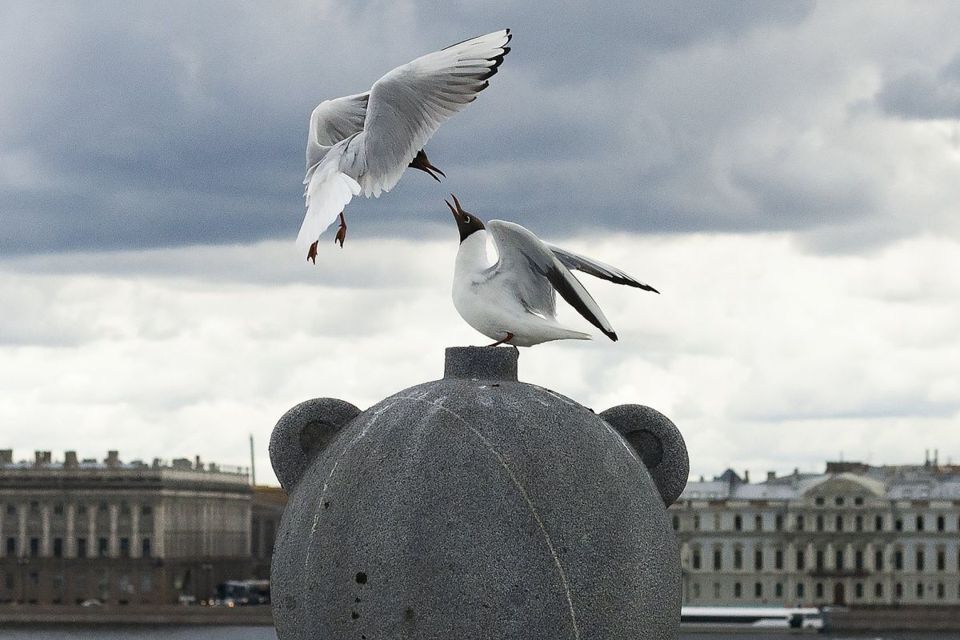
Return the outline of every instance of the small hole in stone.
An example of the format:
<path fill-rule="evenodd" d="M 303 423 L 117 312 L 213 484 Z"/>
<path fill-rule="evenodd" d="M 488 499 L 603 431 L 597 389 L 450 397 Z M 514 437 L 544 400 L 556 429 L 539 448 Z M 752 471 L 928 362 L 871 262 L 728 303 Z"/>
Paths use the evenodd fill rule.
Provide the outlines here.
<path fill-rule="evenodd" d="M 359 618 L 359 613 L 355 611 L 352 611 L 351 614 L 351 618 L 355 620 Z"/>
<path fill-rule="evenodd" d="M 355 603 L 359 603 L 361 602 L 361 598 L 357 597 L 356 599 L 355 597 Z"/>
<path fill-rule="evenodd" d="M 323 504 L 323 508 L 325 509 L 329 508 L 330 503 L 329 501 L 325 501 Z"/>
<path fill-rule="evenodd" d="M 355 577 L 355 581 L 359 584 L 366 584 L 367 580 L 367 574 L 364 572 L 358 572 Z"/>

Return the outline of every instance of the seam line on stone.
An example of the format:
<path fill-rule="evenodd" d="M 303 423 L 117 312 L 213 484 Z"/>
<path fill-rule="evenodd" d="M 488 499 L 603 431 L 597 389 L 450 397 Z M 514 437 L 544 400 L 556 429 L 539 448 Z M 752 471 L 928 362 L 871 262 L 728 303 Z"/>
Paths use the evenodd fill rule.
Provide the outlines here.
<path fill-rule="evenodd" d="M 304 567 L 307 571 L 310 557 L 310 551 L 316 532 L 328 485 L 336 470 L 341 460 L 346 454 L 355 445 L 362 439 L 376 422 L 382 413 L 392 407 L 394 403 L 390 403 L 376 412 L 370 420 L 364 427 L 344 448 L 335 461 L 323 484 L 321 492 L 315 510 L 313 524 L 311 528 L 310 540 L 307 546 L 304 559 Z"/>
<path fill-rule="evenodd" d="M 580 632 L 573 603 L 572 596 L 566 574 L 539 513 L 522 484 L 504 458 L 484 435 L 455 412 L 441 404 L 428 400 L 423 397 L 402 396 L 397 399 L 425 403 L 445 412 L 457 419 L 462 425 L 478 437 L 481 441 L 496 458 L 507 473 L 514 485 L 520 493 L 543 536 L 559 574 L 560 579 L 565 592 L 575 640 L 580 640 Z"/>

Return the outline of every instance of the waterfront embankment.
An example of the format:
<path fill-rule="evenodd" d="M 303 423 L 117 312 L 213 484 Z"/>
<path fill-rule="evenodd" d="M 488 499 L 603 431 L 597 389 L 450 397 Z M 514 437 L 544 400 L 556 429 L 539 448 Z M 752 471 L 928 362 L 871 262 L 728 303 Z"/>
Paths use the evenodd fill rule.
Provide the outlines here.
<path fill-rule="evenodd" d="M 47 625 L 226 625 L 249 626 L 273 626 L 270 605 L 237 607 L 182 606 L 176 605 L 136 605 L 87 607 L 63 605 L 0 605 L 0 625 L 26 624 Z"/>

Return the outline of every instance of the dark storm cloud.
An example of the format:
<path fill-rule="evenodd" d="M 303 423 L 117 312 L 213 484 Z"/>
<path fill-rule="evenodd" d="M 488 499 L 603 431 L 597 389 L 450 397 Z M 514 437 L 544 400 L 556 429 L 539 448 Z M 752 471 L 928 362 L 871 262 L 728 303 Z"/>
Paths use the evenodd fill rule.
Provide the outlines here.
<path fill-rule="evenodd" d="M 908 72 L 889 81 L 877 96 L 877 100 L 882 109 L 888 113 L 908 119 L 960 119 L 960 53 L 952 61 L 941 69 L 935 70 L 927 68 Z"/>
<path fill-rule="evenodd" d="M 606 3 L 602 9 L 581 3 L 443 3 L 439 6 L 407 2 L 246 4 L 228 3 L 77 3 L 8 5 L 0 11 L 0 83 L 18 88 L 0 103 L 0 255 L 246 242 L 269 238 L 294 238 L 302 216 L 302 159 L 307 116 L 320 99 L 364 90 L 391 67 L 462 38 L 507 25 L 514 30 L 513 52 L 480 100 L 441 129 L 428 146 L 431 159 L 450 176 L 441 187 L 420 173 L 408 173 L 394 191 L 379 200 L 356 199 L 348 208 L 352 236 L 421 234 L 419 220 L 446 222 L 441 199 L 453 190 L 482 217 L 511 217 L 553 237 L 596 227 L 646 232 L 810 230 L 868 216 L 877 206 L 874 176 L 854 174 L 843 156 L 824 162 L 813 152 L 797 156 L 784 141 L 803 130 L 785 128 L 775 142 L 755 142 L 757 125 L 805 114 L 834 89 L 829 70 L 795 71 L 793 34 L 811 20 L 814 4 L 805 2 L 649 2 Z M 782 47 L 744 44 L 786 39 Z M 764 144 L 784 147 L 778 159 Z"/>

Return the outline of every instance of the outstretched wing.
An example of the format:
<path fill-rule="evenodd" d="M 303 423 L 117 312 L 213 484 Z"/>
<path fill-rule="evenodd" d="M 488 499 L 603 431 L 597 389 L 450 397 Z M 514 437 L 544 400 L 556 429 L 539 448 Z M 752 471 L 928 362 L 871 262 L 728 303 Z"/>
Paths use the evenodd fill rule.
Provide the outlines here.
<path fill-rule="evenodd" d="M 341 170 L 357 178 L 367 196 L 375 196 L 394 187 L 410 162 L 443 122 L 474 100 L 479 92 L 486 88 L 509 49 L 506 45 L 512 39 L 509 30 L 502 30 L 462 42 L 425 56 L 392 70 L 375 83 L 370 92 L 363 132 L 351 143 L 352 153 L 344 158 Z"/>
<path fill-rule="evenodd" d="M 306 156 L 306 167 L 308 171 L 320 161 L 332 146 L 350 136 L 363 130 L 366 114 L 369 92 L 323 101 L 315 108 L 310 117 Z"/>
<path fill-rule="evenodd" d="M 499 260 L 491 269 L 501 278 L 514 285 L 520 299 L 529 310 L 553 317 L 555 313 L 554 290 L 558 293 L 588 321 L 600 330 L 612 340 L 617 341 L 617 334 L 595 301 L 577 279 L 554 254 L 550 247 L 522 226 L 506 221 L 494 220 L 487 223 L 487 228 L 493 237 L 499 254 Z"/>
<path fill-rule="evenodd" d="M 619 284 L 630 286 L 660 294 L 658 290 L 651 286 L 638 281 L 618 268 L 606 264 L 565 250 L 549 244 L 547 246 L 565 267 L 574 270 L 578 270 L 593 276 Z"/>

